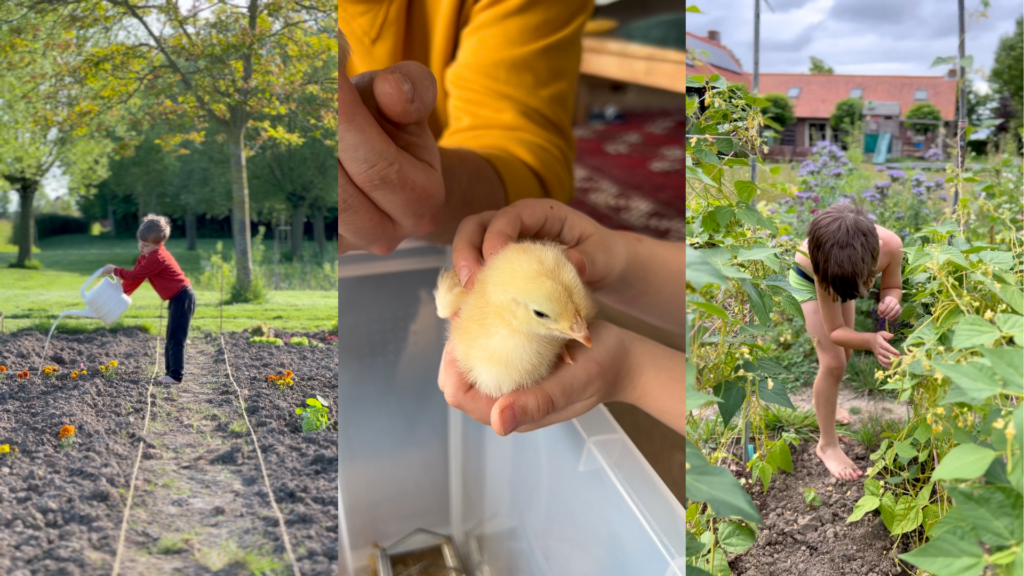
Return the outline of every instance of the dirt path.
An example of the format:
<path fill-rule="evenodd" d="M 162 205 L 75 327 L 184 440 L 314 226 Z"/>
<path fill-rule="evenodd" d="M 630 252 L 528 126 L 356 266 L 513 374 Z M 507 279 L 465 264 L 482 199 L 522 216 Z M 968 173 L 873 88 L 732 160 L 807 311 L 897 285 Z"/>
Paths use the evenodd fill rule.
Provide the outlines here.
<path fill-rule="evenodd" d="M 61 376 L 52 381 L 38 376 L 22 383 L 11 378 L 0 383 L 0 444 L 19 446 L 19 454 L 0 456 L 0 573 L 13 576 L 111 574 L 146 407 L 146 393 L 153 367 L 155 338 L 127 331 L 54 337 L 47 363 L 61 366 Z M 155 386 L 151 419 L 133 496 L 120 571 L 122 575 L 291 574 L 277 517 L 273 513 L 259 464 L 239 406 L 237 391 L 228 379 L 218 337 L 193 333 L 187 356 L 187 377 L 182 386 Z M 225 335 L 232 371 L 245 399 L 246 410 L 263 452 L 269 477 L 303 576 L 336 575 L 338 522 L 336 409 L 337 349 L 252 346 L 242 334 Z M 0 337 L 0 363 L 16 370 L 29 361 L 36 365 L 43 338 L 32 331 Z M 330 402 L 332 423 L 326 431 L 303 434 L 294 409 L 317 394 Z M 295 370 L 295 386 L 282 390 L 266 382 L 266 376 L 285 369 Z M 78 428 L 74 448 L 57 448 L 56 432 L 65 423 Z M 95 364 L 117 358 L 120 373 L 111 381 L 95 377 Z M 67 375 L 82 362 L 91 368 L 89 377 L 72 380 Z M 325 334 L 310 335 L 323 342 Z"/>
<path fill-rule="evenodd" d="M 259 464 L 243 419 L 234 387 L 228 381 L 216 339 L 194 338 L 187 354 L 186 379 L 181 386 L 154 388 L 154 404 L 145 448 L 136 483 L 122 562 L 124 574 L 205 574 L 217 572 L 246 574 L 288 566 L 287 558 L 275 550 L 280 539 L 277 519 L 268 505 Z"/>
<path fill-rule="evenodd" d="M 765 523 L 754 546 L 744 553 L 731 558 L 729 562 L 734 576 L 901 576 L 910 574 L 899 568 L 889 555 L 894 542 L 877 514 L 869 514 L 858 522 L 846 523 L 855 503 L 863 494 L 863 481 L 839 482 L 831 476 L 815 455 L 813 442 L 805 442 L 793 450 L 793 474 L 784 473 L 773 478 L 766 495 L 760 483 L 747 483 L 747 489 L 761 513 Z M 849 455 L 862 470 L 870 465 L 866 451 L 860 447 L 847 450 Z M 804 488 L 814 488 L 823 504 L 818 507 L 809 507 L 804 502 Z"/>

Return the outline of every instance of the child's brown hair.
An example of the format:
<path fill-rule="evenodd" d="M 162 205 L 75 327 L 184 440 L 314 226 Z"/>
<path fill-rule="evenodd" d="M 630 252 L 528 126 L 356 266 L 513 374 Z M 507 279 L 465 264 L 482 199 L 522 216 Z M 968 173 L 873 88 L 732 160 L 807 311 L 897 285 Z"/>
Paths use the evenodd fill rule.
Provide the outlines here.
<path fill-rule="evenodd" d="M 807 240 L 808 251 L 816 281 L 820 283 L 824 292 L 847 301 L 864 295 L 875 275 L 880 249 L 878 233 L 873 222 L 863 210 L 850 204 L 839 204 L 828 208 L 814 217 L 808 227 Z"/>
<path fill-rule="evenodd" d="M 137 237 L 140 241 L 156 244 L 162 244 L 169 238 L 171 230 L 170 221 L 166 216 L 160 216 L 153 214 L 148 214 L 143 219 L 137 233 Z"/>

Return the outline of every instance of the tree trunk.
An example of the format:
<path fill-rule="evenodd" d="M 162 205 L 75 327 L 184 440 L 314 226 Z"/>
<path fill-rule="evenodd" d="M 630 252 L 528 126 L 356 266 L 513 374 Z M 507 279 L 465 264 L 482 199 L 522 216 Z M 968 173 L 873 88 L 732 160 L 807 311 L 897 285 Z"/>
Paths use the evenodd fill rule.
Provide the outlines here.
<path fill-rule="evenodd" d="M 313 230 L 314 234 L 314 239 L 316 243 L 316 248 L 319 255 L 323 258 L 325 251 L 325 210 L 323 206 L 318 203 L 314 208 Z"/>
<path fill-rule="evenodd" d="M 187 251 L 196 251 L 197 229 L 197 217 L 194 210 L 191 208 L 186 208 L 185 217 L 185 222 L 187 245 Z"/>
<path fill-rule="evenodd" d="M 291 228 L 290 251 L 293 259 L 297 259 L 301 257 L 301 252 L 303 237 L 306 207 L 305 202 L 301 202 L 293 206 L 291 218 Z"/>
<path fill-rule="evenodd" d="M 245 112 L 232 110 L 233 122 L 228 132 L 232 182 L 232 201 L 231 220 L 236 262 L 236 285 L 243 291 L 248 291 L 253 282 L 253 269 L 251 245 L 249 199 L 245 153 L 244 129 L 244 121 L 236 118 Z"/>
<path fill-rule="evenodd" d="M 113 201 L 108 197 L 107 211 L 109 223 L 109 234 L 112 238 L 116 236 L 115 211 L 114 213 Z"/>
<path fill-rule="evenodd" d="M 33 203 L 40 181 L 25 179 L 19 182 L 18 192 L 20 201 L 20 208 L 18 234 L 18 255 L 15 266 L 24 267 L 32 259 L 34 231 Z"/>

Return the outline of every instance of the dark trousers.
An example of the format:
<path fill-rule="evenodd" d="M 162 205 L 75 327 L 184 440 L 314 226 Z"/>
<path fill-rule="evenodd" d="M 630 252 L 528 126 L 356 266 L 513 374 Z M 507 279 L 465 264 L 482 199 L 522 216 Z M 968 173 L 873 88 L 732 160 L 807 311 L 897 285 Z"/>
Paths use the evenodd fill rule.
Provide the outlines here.
<path fill-rule="evenodd" d="M 178 382 L 182 382 L 184 367 L 184 353 L 191 320 L 195 310 L 196 300 L 195 294 L 190 287 L 186 287 L 168 302 L 168 320 L 165 347 L 165 368 L 166 374 Z"/>

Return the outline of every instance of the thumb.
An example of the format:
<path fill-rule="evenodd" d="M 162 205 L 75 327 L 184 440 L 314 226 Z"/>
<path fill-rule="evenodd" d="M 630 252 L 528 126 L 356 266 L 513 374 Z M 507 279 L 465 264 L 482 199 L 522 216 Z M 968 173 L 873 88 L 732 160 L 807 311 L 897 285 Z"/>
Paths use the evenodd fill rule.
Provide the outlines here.
<path fill-rule="evenodd" d="M 886 340 L 891 340 L 894 336 L 894 335 L 888 332 L 884 331 L 879 334 Z"/>
<path fill-rule="evenodd" d="M 492 408 L 490 421 L 495 432 L 502 436 L 506 436 L 524 425 L 530 424 L 541 420 L 555 411 L 555 403 L 553 398 L 547 390 L 540 386 L 531 386 L 531 387 L 515 391 L 501 397 Z"/>
<path fill-rule="evenodd" d="M 380 112 L 391 121 L 401 125 L 407 125 L 425 122 L 435 107 L 437 95 L 436 79 L 431 71 L 421 64 L 414 62 L 402 62 L 378 72 L 373 82 L 373 93 Z"/>

